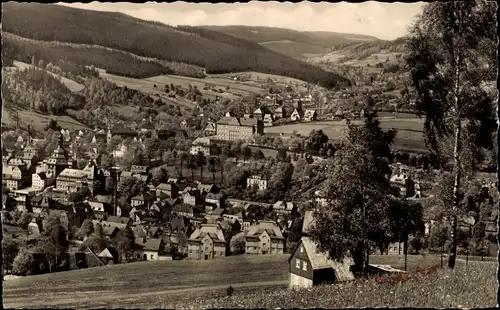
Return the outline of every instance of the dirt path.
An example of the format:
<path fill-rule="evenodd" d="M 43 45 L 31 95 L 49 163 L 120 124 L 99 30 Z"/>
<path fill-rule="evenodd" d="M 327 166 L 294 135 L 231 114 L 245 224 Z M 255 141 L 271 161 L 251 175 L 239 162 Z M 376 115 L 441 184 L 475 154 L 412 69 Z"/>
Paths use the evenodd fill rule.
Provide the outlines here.
<path fill-rule="evenodd" d="M 51 296 L 37 295 L 33 295 L 28 298 L 9 297 L 9 289 L 4 289 L 4 308 L 11 308 L 42 307 L 54 306 L 75 307 L 84 304 L 90 300 L 93 302 L 118 301 L 123 298 L 133 298 L 155 296 L 173 294 L 180 294 L 197 292 L 215 290 L 222 290 L 227 289 L 230 285 L 234 288 L 239 288 L 261 286 L 286 285 L 289 280 L 282 280 L 280 281 L 270 281 L 243 283 L 234 283 L 214 286 L 196 287 L 182 288 L 141 293 L 131 293 L 127 292 L 126 295 L 115 292 L 106 293 L 102 292 L 90 292 L 87 294 L 84 292 L 70 292 L 62 296 L 55 295 Z M 120 306 L 117 302 L 116 307 Z M 77 296 L 72 296 L 74 294 Z"/>

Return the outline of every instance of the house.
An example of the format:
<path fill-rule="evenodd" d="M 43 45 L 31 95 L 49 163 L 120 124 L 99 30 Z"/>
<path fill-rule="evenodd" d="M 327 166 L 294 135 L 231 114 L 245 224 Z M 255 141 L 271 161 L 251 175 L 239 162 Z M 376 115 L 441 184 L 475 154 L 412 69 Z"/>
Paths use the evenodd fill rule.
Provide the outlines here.
<path fill-rule="evenodd" d="M 292 211 L 294 207 L 294 204 L 291 202 L 277 201 L 273 206 L 273 210 L 277 212 L 279 214 L 290 214 Z"/>
<path fill-rule="evenodd" d="M 206 219 L 210 221 L 215 222 L 219 219 L 222 219 L 222 216 L 227 212 L 225 209 L 219 208 L 217 208 L 205 216 Z"/>
<path fill-rule="evenodd" d="M 132 225 L 132 220 L 128 217 L 113 216 L 109 216 L 107 219 L 107 222 L 115 223 L 124 224 L 127 226 L 128 226 Z"/>
<path fill-rule="evenodd" d="M 107 228 L 105 227 L 115 227 L 121 230 L 125 229 L 127 228 L 127 224 L 112 222 L 110 222 L 102 220 L 92 220 L 92 222 L 94 225 L 95 227 L 98 223 L 103 229 L 103 230 Z"/>
<path fill-rule="evenodd" d="M 237 214 L 224 214 L 222 215 L 223 219 L 226 219 L 235 222 L 237 221 L 242 229 L 243 227 L 243 217 L 241 213 L 241 212 Z"/>
<path fill-rule="evenodd" d="M 116 216 L 123 217 L 129 217 L 130 212 L 132 208 L 130 204 L 126 203 L 122 205 L 117 205 L 116 208 Z"/>
<path fill-rule="evenodd" d="M 114 210 L 112 205 L 107 203 L 93 201 L 89 201 L 87 202 L 90 206 L 93 214 L 96 219 L 104 219 L 104 217 L 110 214 L 113 214 Z"/>
<path fill-rule="evenodd" d="M 209 121 L 206 126 L 204 130 L 206 136 L 211 136 L 216 134 L 216 123 Z"/>
<path fill-rule="evenodd" d="M 338 120 L 343 118 L 344 115 L 344 111 L 343 113 L 342 109 L 339 108 L 334 114 L 334 119 L 337 119 Z"/>
<path fill-rule="evenodd" d="M 205 197 L 205 204 L 208 205 L 215 206 L 216 208 L 220 208 L 225 206 L 225 198 L 223 194 L 218 194 L 208 193 Z"/>
<path fill-rule="evenodd" d="M 145 194 L 140 194 L 131 198 L 131 206 L 134 207 L 143 205 L 148 206 L 154 203 L 154 199 L 155 199 L 153 195 L 149 193 L 143 193 Z"/>
<path fill-rule="evenodd" d="M 198 185 L 197 183 L 197 188 L 200 192 L 200 193 L 205 195 L 210 193 L 217 194 L 221 191 L 220 190 L 215 184 L 207 184 L 199 183 Z"/>
<path fill-rule="evenodd" d="M 149 175 L 150 173 L 150 169 L 148 166 L 140 165 L 132 165 L 130 171 L 132 174 L 132 175 L 136 174 L 143 175 Z"/>
<path fill-rule="evenodd" d="M 262 220 L 258 224 L 250 226 L 245 236 L 246 246 L 246 254 L 284 254 L 285 240 L 279 227 L 274 221 L 266 221 Z"/>
<path fill-rule="evenodd" d="M 201 227 L 197 228 L 191 235 L 188 241 L 188 258 L 193 259 L 209 260 L 226 256 L 227 244 L 222 228 L 217 224 L 202 224 Z"/>
<path fill-rule="evenodd" d="M 297 109 L 298 108 L 294 109 L 294 110 L 291 115 L 291 120 L 294 121 L 300 121 L 302 118 L 304 113 L 303 112 L 301 109 Z"/>
<path fill-rule="evenodd" d="M 272 127 L 274 125 L 274 121 L 273 116 L 272 114 L 265 114 L 263 118 L 264 127 Z"/>
<path fill-rule="evenodd" d="M 284 118 L 286 117 L 285 113 L 285 109 L 284 108 L 280 106 L 281 107 L 276 108 L 274 111 L 274 115 L 275 119 L 279 119 Z"/>
<path fill-rule="evenodd" d="M 261 176 L 252 176 L 248 178 L 247 179 L 247 188 L 250 188 L 255 185 L 257 186 L 259 190 L 267 190 L 268 186 L 268 182 L 266 178 L 264 178 Z"/>
<path fill-rule="evenodd" d="M 218 140 L 228 141 L 232 141 L 243 140 L 243 141 L 252 140 L 254 135 L 256 134 L 260 135 L 264 134 L 264 125 L 262 121 L 258 119 L 252 118 L 245 118 L 227 117 L 227 116 L 220 119 L 217 123 L 217 132 L 216 136 Z"/>
<path fill-rule="evenodd" d="M 159 260 L 161 256 L 165 254 L 165 242 L 160 238 L 152 238 L 148 239 L 144 238 L 136 238 L 135 243 L 140 249 L 136 250 L 135 253 L 137 259 L 150 260 Z"/>
<path fill-rule="evenodd" d="M 177 216 L 181 216 L 191 218 L 199 215 L 205 213 L 200 209 L 192 205 L 186 204 L 178 204 L 180 205 L 173 206 L 172 209 L 172 214 L 176 214 Z"/>
<path fill-rule="evenodd" d="M 116 237 L 120 230 L 118 227 L 114 226 L 107 226 L 103 227 L 103 235 L 107 237 L 111 240 L 112 240 Z"/>
<path fill-rule="evenodd" d="M 112 248 L 110 247 L 109 247 L 105 249 L 97 255 L 100 260 L 105 264 L 107 265 L 110 264 L 114 264 L 118 263 L 118 252 Z"/>
<path fill-rule="evenodd" d="M 54 184 L 55 182 L 55 178 L 49 178 L 44 171 L 40 173 L 36 173 L 32 174 L 32 186 L 30 186 L 34 189 L 41 190 L 41 191 L 45 189 L 45 188 Z"/>
<path fill-rule="evenodd" d="M 309 237 L 302 237 L 288 260 L 289 264 L 289 278 L 290 282 L 289 286 L 292 288 L 309 288 L 316 285 L 335 283 L 353 280 L 355 275 L 349 270 L 353 263 L 351 258 L 346 258 L 342 263 L 330 259 L 325 253 L 319 252 L 315 243 Z"/>
<path fill-rule="evenodd" d="M 200 153 L 205 155 L 207 156 L 211 154 L 211 148 L 212 142 L 211 144 L 211 139 L 207 137 L 198 137 L 192 142 L 192 146 L 191 147 L 190 152 L 192 155 L 196 155 Z"/>
<path fill-rule="evenodd" d="M 302 228 L 302 234 L 307 235 L 309 229 L 314 223 L 313 211 L 308 210 L 308 211 L 305 212 Z"/>
<path fill-rule="evenodd" d="M 304 112 L 304 116 L 303 120 L 308 122 L 316 120 L 317 116 L 316 110 L 308 109 Z"/>
<path fill-rule="evenodd" d="M 200 190 L 194 189 L 193 190 L 189 190 L 184 193 L 182 199 L 183 197 L 183 202 L 188 205 L 195 206 L 202 205 L 203 203 L 203 199 L 199 191 Z"/>
<path fill-rule="evenodd" d="M 107 141 L 110 142 L 113 136 L 118 136 L 122 138 L 133 138 L 138 136 L 138 133 L 130 128 L 125 127 L 120 125 L 117 125 L 112 128 L 108 128 L 107 135 Z"/>
<path fill-rule="evenodd" d="M 192 118 L 187 118 L 182 121 L 181 120 L 180 127 L 183 128 L 194 128 L 198 129 L 198 128 L 200 125 L 200 120 L 196 118 L 194 118 L 190 117 Z"/>
<path fill-rule="evenodd" d="M 178 186 L 174 183 L 160 183 L 156 188 L 157 197 L 160 193 L 164 193 L 167 195 L 172 198 L 177 198 L 179 190 Z"/>

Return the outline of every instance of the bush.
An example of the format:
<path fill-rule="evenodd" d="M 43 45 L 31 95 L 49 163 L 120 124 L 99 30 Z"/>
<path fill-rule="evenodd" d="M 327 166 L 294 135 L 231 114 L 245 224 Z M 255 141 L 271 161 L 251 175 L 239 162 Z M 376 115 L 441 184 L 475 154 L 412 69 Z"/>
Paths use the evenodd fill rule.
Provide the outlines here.
<path fill-rule="evenodd" d="M 17 254 L 13 262 L 12 273 L 16 275 L 26 276 L 27 275 L 33 275 L 36 269 L 35 265 L 35 261 L 32 253 L 28 250 L 24 248 Z"/>

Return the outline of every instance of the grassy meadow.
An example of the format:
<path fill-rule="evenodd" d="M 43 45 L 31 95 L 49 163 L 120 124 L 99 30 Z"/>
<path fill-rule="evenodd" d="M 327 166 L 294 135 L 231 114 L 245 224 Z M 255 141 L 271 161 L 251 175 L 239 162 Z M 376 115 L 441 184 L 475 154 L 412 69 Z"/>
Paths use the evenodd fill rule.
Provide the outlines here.
<path fill-rule="evenodd" d="M 48 73 L 57 78 L 60 78 L 62 83 L 71 91 L 74 92 L 79 92 L 84 89 L 84 85 L 83 85 L 65 77 L 63 77 L 49 71 L 45 71 Z M 14 66 L 22 70 L 31 67 L 33 65 L 18 61 L 14 61 Z"/>
<path fill-rule="evenodd" d="M 418 118 L 399 118 L 381 117 L 380 119 L 381 127 L 385 129 L 397 128 L 397 134 L 394 145 L 395 149 L 401 149 L 419 151 L 425 151 L 426 149 L 423 137 L 423 120 Z M 347 129 L 346 123 L 343 119 L 342 121 L 318 121 L 306 123 L 296 123 L 279 126 L 267 127 L 265 129 L 265 133 L 270 133 L 277 134 L 282 133 L 286 136 L 289 136 L 296 132 L 303 136 L 308 136 L 312 130 L 321 130 L 332 140 L 338 140 L 344 135 Z M 361 124 L 361 120 L 355 120 L 353 124 Z"/>
<path fill-rule="evenodd" d="M 288 290 L 288 255 L 278 255 L 256 256 L 242 255 L 223 258 L 211 261 L 153 261 L 92 268 L 12 279 L 4 282 L 4 303 L 6 307 L 46 308 L 50 307 L 63 308 L 124 308 L 165 308 L 194 309 L 212 307 L 289 308 L 367 306 L 417 306 L 433 307 L 484 306 L 493 305 L 496 290 L 495 279 L 496 263 L 471 261 L 466 268 L 463 258 L 459 260 L 455 272 L 439 268 L 436 273 L 424 275 L 415 273 L 416 269 L 439 265 L 440 257 L 435 255 L 409 255 L 408 260 L 409 280 L 401 284 L 380 283 L 380 279 L 360 280 L 345 284 L 320 287 L 295 293 Z M 404 268 L 403 256 L 371 255 L 370 262 L 376 264 L 389 264 L 396 268 Z M 226 290 L 231 285 L 234 289 L 234 297 L 226 298 Z M 465 294 L 458 294 L 463 285 Z"/>

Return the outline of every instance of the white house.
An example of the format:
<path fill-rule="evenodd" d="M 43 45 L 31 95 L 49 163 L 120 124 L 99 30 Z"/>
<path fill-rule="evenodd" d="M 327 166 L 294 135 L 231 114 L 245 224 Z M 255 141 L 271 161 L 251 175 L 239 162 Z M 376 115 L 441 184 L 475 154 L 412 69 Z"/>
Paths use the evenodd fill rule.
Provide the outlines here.
<path fill-rule="evenodd" d="M 268 187 L 268 180 L 260 176 L 252 176 L 248 178 L 247 179 L 247 188 L 249 188 L 255 185 L 257 185 L 258 189 L 262 191 L 262 190 L 266 190 Z"/>

